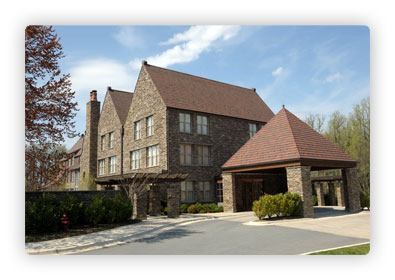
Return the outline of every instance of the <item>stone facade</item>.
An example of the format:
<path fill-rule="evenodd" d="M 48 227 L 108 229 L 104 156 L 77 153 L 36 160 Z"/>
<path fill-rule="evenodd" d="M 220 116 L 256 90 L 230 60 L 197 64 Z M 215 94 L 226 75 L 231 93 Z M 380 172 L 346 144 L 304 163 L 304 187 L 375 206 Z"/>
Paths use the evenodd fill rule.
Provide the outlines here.
<path fill-rule="evenodd" d="M 345 202 L 345 208 L 350 212 L 357 212 L 361 210 L 360 199 L 360 188 L 357 181 L 357 168 L 344 168 L 346 169 L 342 169 L 343 183 Z"/>
<path fill-rule="evenodd" d="M 333 206 L 337 205 L 336 200 L 336 195 L 334 182 L 328 182 L 328 186 L 329 200 L 329 205 Z"/>
<path fill-rule="evenodd" d="M 237 211 L 236 204 L 236 193 L 235 188 L 236 184 L 235 175 L 234 173 L 222 173 L 223 187 L 223 202 L 224 212 L 235 212 Z"/>
<path fill-rule="evenodd" d="M 162 197 L 160 185 L 156 185 L 154 184 L 150 186 L 149 197 L 149 212 L 151 216 L 156 216 L 161 215 L 161 199 Z"/>
<path fill-rule="evenodd" d="M 338 182 L 337 186 L 336 187 L 337 204 L 339 206 L 343 206 L 344 208 L 345 204 L 344 195 L 344 191 L 342 186 L 343 184 L 342 182 Z"/>
<path fill-rule="evenodd" d="M 312 199 L 312 192 L 310 175 L 310 171 L 311 167 L 309 166 L 297 166 L 295 167 L 286 167 L 287 177 L 288 190 L 293 193 L 297 193 L 301 196 L 302 202 L 302 216 L 306 218 L 314 218 L 314 211 Z"/>
<path fill-rule="evenodd" d="M 181 194 L 180 183 L 174 183 L 170 184 L 167 190 L 167 197 L 168 205 L 167 203 L 168 210 L 168 214 L 167 214 L 169 218 L 175 218 L 179 217 L 180 213 L 180 204 Z"/>
<path fill-rule="evenodd" d="M 80 182 L 84 182 L 86 180 L 91 176 L 96 179 L 97 175 L 97 154 L 98 148 L 97 144 L 98 132 L 98 124 L 100 116 L 100 102 L 96 100 L 92 100 L 87 103 L 86 110 L 86 131 L 84 139 L 83 148 L 80 161 Z M 96 185 L 92 184 L 90 185 L 86 184 L 85 188 L 92 190 L 96 190 Z"/>

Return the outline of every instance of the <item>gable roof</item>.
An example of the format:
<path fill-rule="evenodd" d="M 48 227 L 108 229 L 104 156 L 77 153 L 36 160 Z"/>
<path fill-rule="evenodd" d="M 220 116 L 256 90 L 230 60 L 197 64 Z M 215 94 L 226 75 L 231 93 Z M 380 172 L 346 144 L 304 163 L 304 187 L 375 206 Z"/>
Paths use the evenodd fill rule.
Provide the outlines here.
<path fill-rule="evenodd" d="M 144 62 L 143 67 L 148 73 L 167 107 L 189 110 L 245 119 L 264 122 L 268 122 L 274 115 L 270 109 L 253 89 L 249 89 L 212 80 L 175 71 L 150 65 Z"/>
<path fill-rule="evenodd" d="M 222 167 L 224 169 L 230 169 L 236 167 L 265 165 L 282 162 L 293 162 L 303 160 L 313 160 L 328 161 L 347 162 L 356 164 L 357 162 L 339 148 L 283 107 L 268 123 L 264 126 L 229 159 Z"/>
<path fill-rule="evenodd" d="M 80 156 L 82 152 L 83 143 L 84 139 L 84 135 L 82 135 L 79 139 L 67 153 L 70 154 L 76 152 L 77 152 L 76 156 Z"/>
<path fill-rule="evenodd" d="M 118 116 L 120 121 L 123 126 L 125 122 L 128 114 L 133 97 L 133 93 L 129 92 L 112 89 L 109 87 L 107 90 L 110 95 L 111 98 Z"/>

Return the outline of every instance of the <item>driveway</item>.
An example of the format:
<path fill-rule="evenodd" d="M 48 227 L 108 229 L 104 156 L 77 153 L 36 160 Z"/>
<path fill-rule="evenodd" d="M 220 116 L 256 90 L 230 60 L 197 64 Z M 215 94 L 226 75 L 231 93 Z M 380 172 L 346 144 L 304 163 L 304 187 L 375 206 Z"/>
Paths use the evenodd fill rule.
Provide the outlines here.
<path fill-rule="evenodd" d="M 99 255 L 106 254 L 182 254 L 186 255 L 191 254 L 217 255 L 228 254 L 234 255 L 275 254 L 302 254 L 308 252 L 344 246 L 369 242 L 369 225 L 370 213 L 366 211 L 355 214 L 350 214 L 338 207 L 315 207 L 315 219 L 301 219 L 272 221 L 268 222 L 262 221 L 257 222 L 252 212 L 243 212 L 230 216 L 225 214 L 213 215 L 216 219 L 192 220 L 184 223 L 180 223 L 149 234 L 140 236 L 132 241 L 116 246 L 83 252 L 79 254 Z"/>

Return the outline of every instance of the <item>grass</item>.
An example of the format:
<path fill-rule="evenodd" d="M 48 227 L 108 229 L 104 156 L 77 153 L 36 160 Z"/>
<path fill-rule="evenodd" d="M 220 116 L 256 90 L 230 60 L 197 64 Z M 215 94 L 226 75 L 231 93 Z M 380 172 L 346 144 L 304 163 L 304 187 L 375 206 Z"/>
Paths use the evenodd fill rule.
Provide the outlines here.
<path fill-rule="evenodd" d="M 343 248 L 332 250 L 325 251 L 309 254 L 312 255 L 365 255 L 369 253 L 370 249 L 370 243 L 366 244 L 354 246 Z"/>

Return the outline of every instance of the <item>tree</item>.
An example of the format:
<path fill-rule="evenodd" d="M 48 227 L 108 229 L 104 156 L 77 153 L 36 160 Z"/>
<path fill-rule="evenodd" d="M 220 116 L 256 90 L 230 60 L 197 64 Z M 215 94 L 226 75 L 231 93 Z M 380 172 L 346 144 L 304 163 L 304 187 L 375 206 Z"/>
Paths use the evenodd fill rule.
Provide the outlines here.
<path fill-rule="evenodd" d="M 25 165 L 26 179 L 30 188 L 36 189 L 52 180 L 56 178 L 59 172 L 59 166 L 58 162 L 63 155 L 64 157 L 64 152 L 55 151 L 55 147 L 64 142 L 65 135 L 71 138 L 76 136 L 74 119 L 77 109 L 77 102 L 73 102 L 75 93 L 71 89 L 70 74 L 62 75 L 59 66 L 59 60 L 64 57 L 60 40 L 52 27 L 42 26 L 28 26 L 25 31 Z"/>
<path fill-rule="evenodd" d="M 325 115 L 321 114 L 322 115 L 316 114 L 309 114 L 305 120 L 306 123 L 315 130 L 321 134 L 323 133 L 324 129 L 325 119 L 326 119 Z"/>

